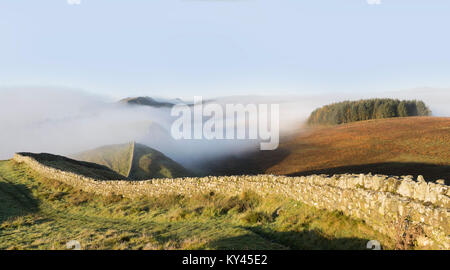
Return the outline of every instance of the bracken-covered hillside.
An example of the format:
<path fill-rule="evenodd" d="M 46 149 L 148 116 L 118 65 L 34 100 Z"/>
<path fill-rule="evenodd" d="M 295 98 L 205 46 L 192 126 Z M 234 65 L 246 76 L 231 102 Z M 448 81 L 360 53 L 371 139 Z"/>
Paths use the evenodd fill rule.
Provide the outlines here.
<path fill-rule="evenodd" d="M 342 173 L 376 173 L 390 175 L 424 175 L 426 180 L 432 180 L 445 179 L 449 185 L 450 175 L 450 118 L 432 117 L 408 117 L 362 121 L 335 126 L 315 127 L 307 127 L 299 134 L 282 140 L 278 149 L 274 151 L 261 151 L 250 153 L 246 156 L 228 158 L 215 161 L 205 165 L 211 167 L 211 173 L 218 175 L 243 174 L 259 174 L 263 173 L 283 175 L 337 174 Z"/>

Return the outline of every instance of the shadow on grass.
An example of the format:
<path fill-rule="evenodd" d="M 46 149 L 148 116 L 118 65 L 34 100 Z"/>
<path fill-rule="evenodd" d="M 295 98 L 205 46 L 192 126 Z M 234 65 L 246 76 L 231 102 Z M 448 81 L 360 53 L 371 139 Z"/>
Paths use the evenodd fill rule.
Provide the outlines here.
<path fill-rule="evenodd" d="M 117 173 L 105 166 L 94 163 L 80 161 L 61 156 L 44 153 L 37 154 L 33 153 L 27 153 L 19 153 L 20 155 L 29 157 L 33 158 L 43 165 L 56 169 L 81 175 L 87 177 L 93 178 L 99 180 L 128 180 L 128 178 Z"/>
<path fill-rule="evenodd" d="M 328 175 L 336 174 L 353 173 L 357 174 L 362 173 L 367 174 L 367 173 L 399 176 L 406 175 L 411 175 L 415 177 L 422 174 L 427 182 L 441 179 L 445 180 L 446 185 L 450 185 L 450 166 L 444 165 L 438 165 L 422 163 L 414 163 L 392 162 L 387 162 L 385 163 L 380 163 L 346 166 L 307 171 L 302 171 L 290 174 L 287 176 L 303 176 L 315 174 L 330 174 Z"/>
<path fill-rule="evenodd" d="M 358 174 L 362 173 L 366 174 L 370 173 L 374 174 L 393 175 L 398 176 L 407 175 L 411 175 L 417 178 L 418 175 L 423 175 L 426 181 L 435 181 L 444 178 L 446 186 L 450 184 L 450 165 L 439 165 L 427 163 L 411 162 L 382 162 L 376 163 L 325 168 L 315 170 L 301 171 L 287 174 L 287 176 L 305 176 L 315 174 L 326 174 L 330 175 L 337 174 L 353 173 Z M 285 149 L 278 149 L 274 151 L 265 151 L 255 152 L 241 156 L 231 156 L 224 158 L 211 161 L 207 164 L 203 164 L 209 169 L 209 175 L 241 175 L 245 174 L 250 175 L 265 174 L 267 170 L 273 166 L 278 164 L 288 157 L 290 152 Z"/>
<path fill-rule="evenodd" d="M 279 163 L 289 156 L 290 150 L 279 148 L 272 151 L 259 151 L 238 155 L 231 155 L 215 159 L 210 159 L 200 166 L 207 169 L 204 175 L 226 176 L 231 175 L 253 175 L 264 174 L 267 169 Z"/>
<path fill-rule="evenodd" d="M 210 244 L 211 247 L 221 250 L 226 249 L 244 250 L 261 249 L 279 249 L 304 250 L 365 250 L 367 243 L 370 239 L 354 238 L 341 238 L 331 239 L 326 237 L 319 231 L 314 230 L 298 231 L 289 231 L 283 232 L 270 230 L 259 227 L 247 227 L 246 229 L 252 232 L 265 240 L 263 246 L 254 246 L 258 242 L 252 234 L 248 234 L 236 237 L 220 239 Z"/>
<path fill-rule="evenodd" d="M 33 213 L 38 211 L 39 202 L 33 196 L 31 192 L 25 185 L 15 184 L 7 182 L 0 181 L 0 224 L 7 220 L 18 217 Z"/>

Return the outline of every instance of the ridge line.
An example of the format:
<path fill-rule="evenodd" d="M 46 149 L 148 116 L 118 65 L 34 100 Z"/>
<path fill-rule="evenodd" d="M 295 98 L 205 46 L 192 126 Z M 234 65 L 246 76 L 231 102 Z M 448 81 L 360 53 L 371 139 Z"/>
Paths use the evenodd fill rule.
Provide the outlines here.
<path fill-rule="evenodd" d="M 135 141 L 131 142 L 131 149 L 129 165 L 128 173 L 127 173 L 126 177 L 130 177 L 131 171 L 134 163 L 133 160 L 134 162 L 135 148 L 135 142 L 133 142 Z"/>

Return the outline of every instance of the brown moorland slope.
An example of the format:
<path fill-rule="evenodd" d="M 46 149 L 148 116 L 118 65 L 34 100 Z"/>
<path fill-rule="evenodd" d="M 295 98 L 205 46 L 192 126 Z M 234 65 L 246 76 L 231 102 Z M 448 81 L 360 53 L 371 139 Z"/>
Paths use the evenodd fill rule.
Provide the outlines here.
<path fill-rule="evenodd" d="M 335 126 L 306 128 L 298 135 L 284 140 L 276 151 L 262 151 L 238 158 L 229 158 L 225 161 L 226 165 L 219 170 L 217 165 L 212 165 L 213 171 L 219 174 L 223 172 L 240 173 L 264 173 L 286 175 L 330 174 L 347 173 L 371 173 L 375 174 L 424 176 L 427 181 L 432 180 L 445 179 L 447 184 L 450 179 L 450 118 L 436 117 L 409 117 L 405 118 L 380 119 L 357 122 Z"/>

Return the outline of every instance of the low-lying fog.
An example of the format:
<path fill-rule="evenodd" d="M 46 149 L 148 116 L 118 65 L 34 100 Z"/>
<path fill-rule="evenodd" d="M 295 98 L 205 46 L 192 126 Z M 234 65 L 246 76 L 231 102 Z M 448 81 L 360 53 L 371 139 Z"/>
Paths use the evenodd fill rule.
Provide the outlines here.
<path fill-rule="evenodd" d="M 255 149 L 259 149 L 259 141 L 251 140 L 174 140 L 170 135 L 170 127 L 175 118 L 170 116 L 170 108 L 159 108 L 125 105 L 106 97 L 94 95 L 79 90 L 50 88 L 1 88 L 0 93 L 0 159 L 10 159 L 15 152 L 45 152 L 64 155 L 68 155 L 105 145 L 137 141 L 159 150 L 187 167 L 192 168 L 201 161 L 208 159 Z M 450 89 L 438 89 L 425 88 L 381 93 L 349 94 L 335 94 L 284 96 L 248 96 L 215 98 L 214 101 L 220 104 L 232 103 L 280 104 L 280 136 L 285 135 L 300 129 L 303 122 L 315 108 L 334 102 L 350 99 L 354 100 L 363 98 L 384 97 L 404 99 L 419 99 L 425 101 L 435 116 L 450 116 Z M 238 119 L 241 124 L 235 128 L 245 128 L 245 121 Z"/>

